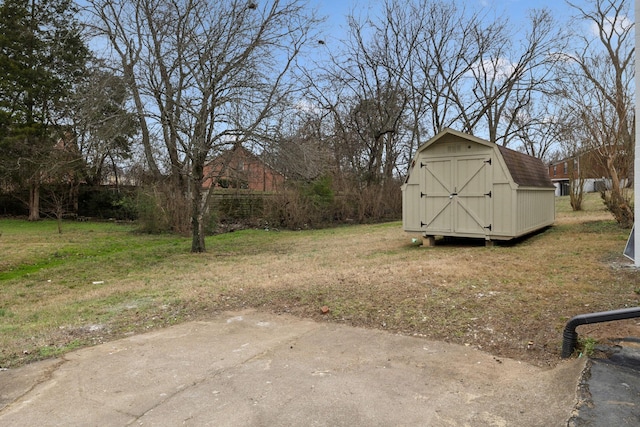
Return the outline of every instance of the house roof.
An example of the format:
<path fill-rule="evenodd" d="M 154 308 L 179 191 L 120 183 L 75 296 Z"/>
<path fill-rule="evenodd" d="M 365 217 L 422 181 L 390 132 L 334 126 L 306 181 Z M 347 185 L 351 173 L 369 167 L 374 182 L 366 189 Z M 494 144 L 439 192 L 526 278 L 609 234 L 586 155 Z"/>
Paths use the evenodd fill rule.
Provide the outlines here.
<path fill-rule="evenodd" d="M 554 187 L 554 186 L 548 174 L 548 170 L 540 159 L 512 150 L 502 146 L 498 146 L 504 160 L 515 183 L 522 186 L 543 187 Z"/>

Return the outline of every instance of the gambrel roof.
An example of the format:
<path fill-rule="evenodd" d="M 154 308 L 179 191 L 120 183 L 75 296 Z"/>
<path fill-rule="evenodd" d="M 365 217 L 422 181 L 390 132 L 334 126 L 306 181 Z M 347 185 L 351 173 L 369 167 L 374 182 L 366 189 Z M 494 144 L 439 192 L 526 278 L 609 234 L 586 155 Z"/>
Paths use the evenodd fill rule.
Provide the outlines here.
<path fill-rule="evenodd" d="M 509 149 L 503 146 L 498 146 L 504 160 L 515 183 L 521 186 L 542 187 L 555 188 L 549 176 L 547 168 L 540 159 Z"/>

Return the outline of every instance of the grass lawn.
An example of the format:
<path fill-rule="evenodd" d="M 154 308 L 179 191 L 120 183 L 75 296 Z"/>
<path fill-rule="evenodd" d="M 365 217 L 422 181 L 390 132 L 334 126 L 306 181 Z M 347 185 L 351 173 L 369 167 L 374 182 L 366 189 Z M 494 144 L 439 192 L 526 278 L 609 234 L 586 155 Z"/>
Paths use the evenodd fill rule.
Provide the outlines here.
<path fill-rule="evenodd" d="M 179 236 L 135 234 L 132 226 L 112 223 L 65 222 L 59 235 L 55 221 L 29 222 L 9 219 L 0 220 L 0 367 L 12 367 L 33 360 L 59 355 L 69 350 L 189 320 L 204 319 L 222 311 L 249 307 L 324 321 L 383 329 L 398 333 L 464 344 L 542 366 L 553 366 L 559 359 L 564 324 L 573 315 L 638 305 L 640 286 L 637 273 L 622 253 L 630 230 L 620 229 L 605 210 L 597 194 L 589 194 L 583 212 L 572 212 L 565 197 L 557 199 L 557 218 L 555 226 L 516 242 L 487 248 L 481 240 L 441 241 L 433 248 L 415 246 L 399 222 L 307 231 L 248 230 L 207 237 L 207 254 L 189 254 L 190 240 Z M 640 334 L 638 320 L 581 326 L 577 332 L 591 341 Z"/>

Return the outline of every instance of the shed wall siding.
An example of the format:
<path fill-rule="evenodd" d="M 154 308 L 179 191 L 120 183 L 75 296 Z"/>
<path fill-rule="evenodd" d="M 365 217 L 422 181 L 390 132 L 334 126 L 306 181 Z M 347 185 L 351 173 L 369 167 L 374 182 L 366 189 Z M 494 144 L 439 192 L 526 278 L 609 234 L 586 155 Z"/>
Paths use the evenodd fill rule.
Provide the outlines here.
<path fill-rule="evenodd" d="M 513 234 L 515 230 L 515 219 L 513 214 L 515 205 L 515 192 L 507 181 L 506 183 L 494 183 L 493 188 L 493 195 L 492 199 L 493 207 L 493 218 L 491 235 L 499 235 L 508 236 Z"/>
<path fill-rule="evenodd" d="M 553 224 L 555 217 L 555 198 L 553 189 L 519 189 L 517 196 L 517 227 L 515 235 L 518 236 L 523 235 L 535 230 Z"/>
<path fill-rule="evenodd" d="M 418 183 L 408 183 L 404 185 L 403 190 L 404 193 L 403 198 L 403 223 L 405 231 L 414 231 L 418 232 L 421 231 L 420 204 L 421 197 L 420 196 L 420 187 Z"/>

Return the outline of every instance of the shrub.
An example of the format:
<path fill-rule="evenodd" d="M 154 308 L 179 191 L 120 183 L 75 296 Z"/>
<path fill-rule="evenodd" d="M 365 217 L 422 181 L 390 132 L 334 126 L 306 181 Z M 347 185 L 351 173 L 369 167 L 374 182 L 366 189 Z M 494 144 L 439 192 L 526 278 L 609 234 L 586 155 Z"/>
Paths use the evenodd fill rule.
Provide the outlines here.
<path fill-rule="evenodd" d="M 162 208 L 162 198 L 158 192 L 153 188 L 146 189 L 142 188 L 138 190 L 135 201 L 135 206 L 138 216 L 138 231 L 151 234 L 160 233 L 170 231 L 169 220 L 166 214 L 166 210 Z"/>

